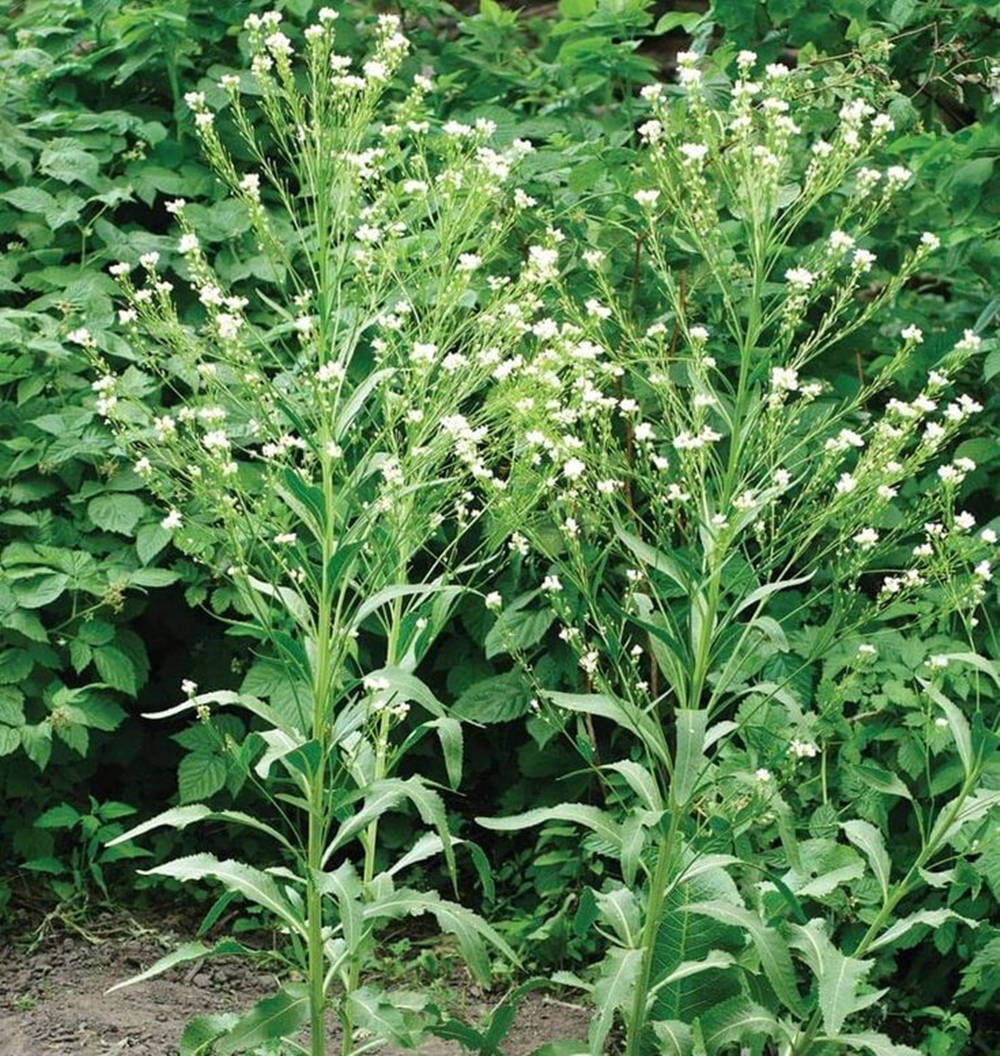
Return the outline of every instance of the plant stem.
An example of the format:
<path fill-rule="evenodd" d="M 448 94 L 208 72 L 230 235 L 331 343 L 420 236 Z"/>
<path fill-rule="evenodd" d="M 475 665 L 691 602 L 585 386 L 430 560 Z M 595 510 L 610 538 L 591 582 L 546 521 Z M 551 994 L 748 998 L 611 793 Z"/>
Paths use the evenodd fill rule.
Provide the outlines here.
<path fill-rule="evenodd" d="M 325 1021 L 325 993 L 324 988 L 325 970 L 322 929 L 322 901 L 318 883 L 318 873 L 321 867 L 324 838 L 322 821 L 324 784 L 322 775 L 326 768 L 321 766 L 320 773 L 313 778 L 308 831 L 307 926 L 311 1050 L 312 1056 L 325 1056 L 326 1050 Z"/>
<path fill-rule="evenodd" d="M 656 942 L 659 934 L 667 885 L 674 854 L 674 842 L 678 826 L 679 812 L 671 808 L 668 833 L 660 839 L 657 851 L 657 860 L 650 886 L 642 938 L 642 958 L 633 996 L 632 1007 L 626 1027 L 627 1034 L 625 1056 L 640 1056 L 641 1042 L 645 1029 L 647 1012 L 647 997 L 651 976 Z"/>

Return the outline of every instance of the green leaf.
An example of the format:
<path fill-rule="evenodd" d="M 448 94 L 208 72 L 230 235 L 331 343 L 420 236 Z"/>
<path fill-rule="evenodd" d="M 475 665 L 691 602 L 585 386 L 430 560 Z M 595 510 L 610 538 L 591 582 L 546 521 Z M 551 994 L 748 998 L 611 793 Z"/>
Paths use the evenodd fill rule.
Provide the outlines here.
<path fill-rule="evenodd" d="M 202 959 L 207 956 L 237 954 L 248 954 L 252 952 L 234 939 L 223 939 L 211 947 L 195 942 L 186 943 L 160 958 L 151 966 L 135 976 L 114 985 L 104 992 L 108 994 L 155 977 L 180 964 Z"/>
<path fill-rule="evenodd" d="M 200 800 L 209 798 L 224 787 L 227 775 L 226 760 L 218 753 L 197 751 L 185 755 L 181 760 L 178 767 L 178 785 L 181 802 L 187 804 Z"/>
<path fill-rule="evenodd" d="M 115 646 L 103 646 L 94 649 L 94 664 L 103 682 L 112 688 L 133 696 L 137 695 L 139 688 L 139 677 L 132 660 L 125 652 Z"/>
<path fill-rule="evenodd" d="M 820 1042 L 828 1040 L 839 1045 L 845 1045 L 854 1050 L 867 1051 L 876 1056 L 922 1056 L 921 1050 L 916 1049 L 907 1045 L 895 1043 L 885 1035 L 874 1032 L 861 1032 L 863 1033 L 842 1034 L 830 1039 L 821 1038 Z"/>
<path fill-rule="evenodd" d="M 613 947 L 608 953 L 598 969 L 599 973 L 592 992 L 595 1014 L 590 1026 L 589 1037 L 592 1052 L 603 1052 L 606 1040 L 611 1031 L 617 1010 L 629 1007 L 642 959 L 642 950 Z"/>
<path fill-rule="evenodd" d="M 68 804 L 62 803 L 49 809 L 39 816 L 34 823 L 37 828 L 51 828 L 56 829 L 73 827 L 80 819 L 81 815 L 75 808 Z"/>
<path fill-rule="evenodd" d="M 162 528 L 160 523 L 141 525 L 136 534 L 135 550 L 139 559 L 144 565 L 148 563 L 167 546 L 172 537 L 172 533 L 166 529 Z"/>
<path fill-rule="evenodd" d="M 865 855 L 878 881 L 884 904 L 888 899 L 891 868 L 891 862 L 881 832 L 870 823 L 862 820 L 852 820 L 841 823 L 841 827 L 850 842 L 860 849 Z"/>
<path fill-rule="evenodd" d="M 180 1040 L 180 1056 L 210 1056 L 215 1041 L 234 1026 L 239 1018 L 236 1014 L 230 1013 L 196 1016 L 187 1023 Z"/>
<path fill-rule="evenodd" d="M 708 711 L 704 709 L 675 709 L 676 751 L 671 786 L 671 796 L 677 807 L 683 807 L 693 795 L 700 772 L 705 762 L 703 754 L 708 717 Z"/>
<path fill-rule="evenodd" d="M 515 670 L 481 680 L 473 684 L 460 695 L 453 708 L 454 714 L 460 719 L 486 725 L 512 721 L 527 715 L 532 697 L 531 688 L 521 673 Z"/>
<path fill-rule="evenodd" d="M 429 913 L 434 916 L 442 931 L 454 935 L 459 945 L 463 958 L 477 980 L 485 985 L 491 978 L 490 966 L 484 945 L 487 941 L 514 963 L 518 962 L 516 954 L 499 934 L 476 914 L 461 905 L 441 899 L 434 892 L 421 892 L 404 888 L 388 894 L 364 905 L 364 917 L 371 920 L 395 919 L 405 915 L 418 915 Z"/>
<path fill-rule="evenodd" d="M 951 909 L 937 909 L 935 910 L 920 910 L 902 919 L 896 921 L 890 926 L 870 944 L 869 949 L 871 951 L 890 945 L 905 935 L 916 926 L 923 926 L 937 928 L 950 920 L 958 920 L 971 928 L 979 927 L 980 921 L 962 916 Z"/>
<path fill-rule="evenodd" d="M 807 925 L 789 925 L 792 934 L 791 945 L 803 952 L 804 958 L 818 981 L 819 1005 L 822 1016 L 824 1030 L 830 1037 L 838 1035 L 844 1022 L 850 1015 L 872 1005 L 885 991 L 858 996 L 858 989 L 874 962 L 846 956 L 834 947 L 824 930 L 824 922 L 812 919 Z"/>
<path fill-rule="evenodd" d="M 702 914 L 722 923 L 741 928 L 749 934 L 759 956 L 764 973 L 778 997 L 787 1008 L 797 1015 L 804 1015 L 804 1006 L 796 985 L 795 973 L 787 943 L 777 930 L 769 927 L 753 912 L 723 900 L 714 900 L 705 902 L 692 902 L 683 907 L 687 912 Z"/>
<path fill-rule="evenodd" d="M 16 732 L 20 733 L 21 745 L 31 761 L 41 770 L 45 769 L 51 756 L 52 746 L 52 726 L 46 722 L 36 724 L 30 724 L 22 726 Z"/>
<path fill-rule="evenodd" d="M 108 531 L 128 536 L 133 534 L 136 525 L 146 511 L 146 505 L 135 495 L 119 493 L 108 493 L 94 497 L 88 504 L 87 509 L 88 515 L 96 527 Z"/>
<path fill-rule="evenodd" d="M 463 766 L 463 736 L 461 724 L 455 719 L 448 716 L 443 716 L 425 723 L 426 727 L 437 732 L 445 765 L 449 783 L 453 789 L 457 789 L 461 783 Z"/>
<path fill-rule="evenodd" d="M 16 582 L 13 586 L 13 592 L 19 606 L 29 609 L 39 608 L 51 603 L 61 596 L 69 582 L 69 576 L 63 573 L 51 573 Z"/>
<path fill-rule="evenodd" d="M 288 982 L 277 993 L 258 1002 L 250 1012 L 240 1018 L 234 1027 L 216 1043 L 216 1056 L 228 1056 L 265 1043 L 273 1039 L 285 1038 L 296 1034 L 309 1018 L 309 989 L 304 983 Z"/>
<path fill-rule="evenodd" d="M 22 683 L 30 674 L 34 666 L 34 660 L 30 652 L 22 649 L 7 647 L 0 647 L 0 684 Z"/>
<path fill-rule="evenodd" d="M 772 1038 L 778 1031 L 777 1021 L 771 1012 L 745 997 L 740 996 L 729 999 L 706 1012 L 700 1019 L 707 1053 L 713 1054 L 729 1046 L 746 1042 L 762 1034 Z"/>
<path fill-rule="evenodd" d="M 217 880 L 227 888 L 243 895 L 251 901 L 273 913 L 294 932 L 304 938 L 305 926 L 279 889 L 274 879 L 267 874 L 234 860 L 219 860 L 210 854 L 202 853 L 180 858 L 148 870 L 139 871 L 144 875 L 157 875 L 168 876 L 183 882 L 208 878 Z"/>
<path fill-rule="evenodd" d="M 547 807 L 536 808 L 516 815 L 497 818 L 476 817 L 476 822 L 483 827 L 496 831 L 517 831 L 554 821 L 569 821 L 591 829 L 607 843 L 611 844 L 616 850 L 620 850 L 622 843 L 622 834 L 621 827 L 611 814 L 593 806 L 573 803 L 566 803 Z"/>
<path fill-rule="evenodd" d="M 549 607 L 538 609 L 526 609 L 527 605 L 541 593 L 537 589 L 522 595 L 508 604 L 499 614 L 486 636 L 485 643 L 485 655 L 487 660 L 499 655 L 519 652 L 540 642 L 555 620 L 555 612 Z"/>
<path fill-rule="evenodd" d="M 689 590 L 690 580 L 676 560 L 646 543 L 633 534 L 621 528 L 616 528 L 616 535 L 641 562 L 655 571 L 666 575 L 685 592 Z"/>

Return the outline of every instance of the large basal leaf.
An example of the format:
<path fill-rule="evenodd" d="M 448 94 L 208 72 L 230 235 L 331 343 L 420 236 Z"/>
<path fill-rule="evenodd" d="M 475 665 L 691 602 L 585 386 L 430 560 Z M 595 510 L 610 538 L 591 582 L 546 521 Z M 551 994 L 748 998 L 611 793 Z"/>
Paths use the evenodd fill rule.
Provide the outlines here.
<path fill-rule="evenodd" d="M 736 955 L 744 949 L 745 940 L 741 930 L 704 914 L 692 912 L 685 907 L 692 902 L 721 901 L 736 907 L 742 906 L 736 885 L 722 867 L 714 866 L 677 884 L 667 895 L 654 949 L 651 983 L 654 987 L 661 983 L 650 1011 L 651 1021 L 678 1021 L 690 1023 L 699 1015 L 739 992 L 739 982 L 733 969 L 721 967 L 682 977 L 668 983 L 663 982 L 685 962 L 702 961 L 718 952 Z"/>
<path fill-rule="evenodd" d="M 180 1056 L 210 1056 L 214 1043 L 238 1022 L 239 1017 L 233 1013 L 224 1013 L 196 1017 L 189 1021 L 184 1030 L 180 1040 Z"/>

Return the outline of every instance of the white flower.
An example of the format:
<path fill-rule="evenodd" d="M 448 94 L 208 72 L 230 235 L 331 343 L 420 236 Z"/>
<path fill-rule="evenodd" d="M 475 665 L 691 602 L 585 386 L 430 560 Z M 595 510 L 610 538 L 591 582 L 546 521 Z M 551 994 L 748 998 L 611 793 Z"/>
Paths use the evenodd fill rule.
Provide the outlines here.
<path fill-rule="evenodd" d="M 853 536 L 853 542 L 860 548 L 864 550 L 872 549 L 879 542 L 879 532 L 873 528 L 869 527 L 863 529 Z"/>
<path fill-rule="evenodd" d="M 918 327 L 911 324 L 901 330 L 901 336 L 904 340 L 913 342 L 919 344 L 923 342 L 923 331 Z"/>
<path fill-rule="evenodd" d="M 654 207 L 659 197 L 660 191 L 653 189 L 642 189 L 634 193 L 634 200 L 643 208 L 650 208 Z"/>
<path fill-rule="evenodd" d="M 790 746 L 790 752 L 798 758 L 814 758 L 818 753 L 818 747 L 814 743 L 802 741 L 796 738 L 791 741 Z"/>
<path fill-rule="evenodd" d="M 564 476 L 571 481 L 577 480 L 583 473 L 586 469 L 586 463 L 575 457 L 570 457 L 564 464 L 562 470 Z"/>
<path fill-rule="evenodd" d="M 481 257 L 473 253 L 464 253 L 459 256 L 458 265 L 458 270 L 466 272 L 471 272 L 479 268 L 482 262 Z"/>
<path fill-rule="evenodd" d="M 551 574 L 544 577 L 541 587 L 542 590 L 549 593 L 558 593 L 562 591 L 563 587 L 558 575 Z"/>
<path fill-rule="evenodd" d="M 584 672 L 588 674 L 594 674 L 598 667 L 600 656 L 596 650 L 592 649 L 581 655 L 578 661 L 579 665 Z"/>
<path fill-rule="evenodd" d="M 133 467 L 134 472 L 141 476 L 148 476 L 152 471 L 152 465 L 148 457 L 142 455 L 135 463 Z"/>
<path fill-rule="evenodd" d="M 832 251 L 840 252 L 845 251 L 853 247 L 855 243 L 855 239 L 843 231 L 838 229 L 833 231 L 829 237 L 829 246 Z"/>
<path fill-rule="evenodd" d="M 934 654 L 929 657 L 926 662 L 929 667 L 933 669 L 942 669 L 948 666 L 948 657 L 938 654 Z"/>
<path fill-rule="evenodd" d="M 754 777 L 758 782 L 763 783 L 769 782 L 772 778 L 771 772 L 766 768 L 761 767 L 754 771 Z"/>
<path fill-rule="evenodd" d="M 996 544 L 998 536 L 996 532 L 990 528 L 984 528 L 980 534 L 980 539 L 989 544 Z"/>
<path fill-rule="evenodd" d="M 835 486 L 835 489 L 838 494 L 848 494 L 855 490 L 857 486 L 857 481 L 850 473 L 842 473 Z"/>
<path fill-rule="evenodd" d="M 970 329 L 966 329 L 961 340 L 957 342 L 954 347 L 956 351 L 969 352 L 977 351 L 981 346 L 982 342 L 982 338 Z"/>
<path fill-rule="evenodd" d="M 708 146 L 698 143 L 683 143 L 678 149 L 684 158 L 685 162 L 695 164 L 703 162 L 708 154 Z"/>
<path fill-rule="evenodd" d="M 594 298 L 590 298 L 585 302 L 585 307 L 589 316 L 593 318 L 606 319 L 611 316 L 612 310 L 608 307 L 601 304 Z"/>
<path fill-rule="evenodd" d="M 774 367 L 771 371 L 771 386 L 774 391 L 796 391 L 799 386 L 799 378 L 796 368 L 787 367 Z"/>
<path fill-rule="evenodd" d="M 889 167 L 886 171 L 886 175 L 887 181 L 890 187 L 900 186 L 908 181 L 912 177 L 912 172 L 904 166 L 896 165 Z"/>
<path fill-rule="evenodd" d="M 137 312 L 133 309 L 120 309 L 118 313 L 118 320 L 120 325 L 127 325 L 136 321 L 137 317 Z"/>
<path fill-rule="evenodd" d="M 776 485 L 780 488 L 785 488 L 789 485 L 791 478 L 790 472 L 784 468 L 779 468 L 774 471 L 773 478 Z"/>
<path fill-rule="evenodd" d="M 280 545 L 289 545 L 294 544 L 297 540 L 297 533 L 293 532 L 286 532 L 282 533 L 277 533 L 273 538 L 274 543 Z"/>
<path fill-rule="evenodd" d="M 976 521 L 975 517 L 967 511 L 962 511 L 955 516 L 954 523 L 956 530 L 963 531 L 969 531 L 975 527 Z"/>
<path fill-rule="evenodd" d="M 985 560 L 978 563 L 974 569 L 974 573 L 976 576 L 984 581 L 989 581 L 993 578 L 989 560 Z"/>
<path fill-rule="evenodd" d="M 185 678 L 181 683 L 181 690 L 186 696 L 190 697 L 196 694 L 199 685 L 193 680 Z"/>
<path fill-rule="evenodd" d="M 433 363 L 436 357 L 438 351 L 438 347 L 435 343 L 415 342 L 411 354 L 411 358 L 414 362 Z"/>
<path fill-rule="evenodd" d="M 168 531 L 173 531 L 180 528 L 182 524 L 182 518 L 180 512 L 173 508 L 161 522 L 161 528 Z"/>
<path fill-rule="evenodd" d="M 498 611 L 502 606 L 502 595 L 497 591 L 490 591 L 485 597 L 485 604 L 486 608 L 492 611 Z"/>
<path fill-rule="evenodd" d="M 808 290 L 813 284 L 815 280 L 815 275 L 810 271 L 803 267 L 797 267 L 786 270 L 785 275 L 786 279 L 792 287 L 800 291 Z"/>
<path fill-rule="evenodd" d="M 933 251 L 940 247 L 941 242 L 938 236 L 930 232 L 925 232 L 921 235 L 920 242 L 921 246 Z"/>
<path fill-rule="evenodd" d="M 864 249 L 857 249 L 854 253 L 852 259 L 852 266 L 855 271 L 859 273 L 866 273 L 870 271 L 877 258 L 875 254 L 868 250 Z"/>
<path fill-rule="evenodd" d="M 317 15 L 319 22 L 325 24 L 335 21 L 339 16 L 337 11 L 329 7 L 321 7 Z"/>
<path fill-rule="evenodd" d="M 692 342 L 700 344 L 707 342 L 709 335 L 709 331 L 704 326 L 696 325 L 689 328 L 689 336 Z"/>
<path fill-rule="evenodd" d="M 131 271 L 131 266 L 125 262 L 118 262 L 109 266 L 109 273 L 114 277 L 122 277 L 129 274 Z"/>
<path fill-rule="evenodd" d="M 857 650 L 858 656 L 869 657 L 874 657 L 877 655 L 877 651 L 876 647 L 868 643 L 863 643 L 859 645 Z"/>

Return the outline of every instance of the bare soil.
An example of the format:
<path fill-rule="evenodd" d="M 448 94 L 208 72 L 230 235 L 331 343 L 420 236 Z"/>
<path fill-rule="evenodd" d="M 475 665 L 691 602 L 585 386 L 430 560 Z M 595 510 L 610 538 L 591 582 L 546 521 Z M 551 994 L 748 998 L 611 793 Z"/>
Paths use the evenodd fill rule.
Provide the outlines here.
<path fill-rule="evenodd" d="M 123 1052 L 135 1056 L 177 1056 L 179 1038 L 190 1017 L 210 1012 L 241 1012 L 276 989 L 276 978 L 243 961 L 227 957 L 178 967 L 155 979 L 108 995 L 107 988 L 141 971 L 177 943 L 191 938 L 190 929 L 169 920 L 142 924 L 123 916 L 105 913 L 89 924 L 85 934 L 58 928 L 27 953 L 24 938 L 0 940 L 0 1056 L 100 1056 Z M 587 1016 L 584 1011 L 535 992 L 524 998 L 504 1049 L 506 1056 L 526 1056 L 548 1040 L 586 1037 Z M 453 1002 L 448 1007 L 474 1022 L 502 996 L 484 993 L 472 984 L 449 981 L 447 991 Z M 419 1047 L 423 1056 L 460 1056 L 462 1050 L 454 1043 L 432 1040 Z M 340 1050 L 338 1037 L 331 1031 L 330 1041 Z M 382 1056 L 394 1056 L 400 1050 L 386 1049 Z"/>

